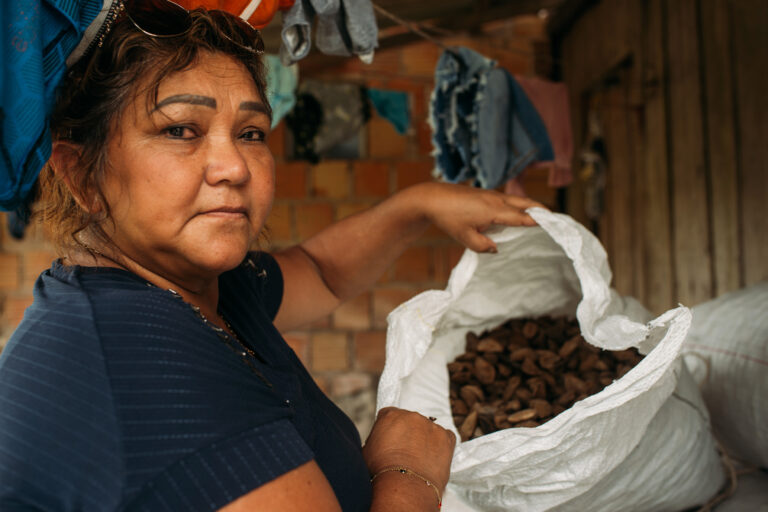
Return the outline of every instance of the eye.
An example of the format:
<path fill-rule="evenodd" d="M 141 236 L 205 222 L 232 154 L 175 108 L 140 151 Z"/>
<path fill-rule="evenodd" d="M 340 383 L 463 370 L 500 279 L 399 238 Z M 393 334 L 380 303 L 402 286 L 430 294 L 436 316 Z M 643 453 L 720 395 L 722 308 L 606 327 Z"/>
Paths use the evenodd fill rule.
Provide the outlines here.
<path fill-rule="evenodd" d="M 164 129 L 164 133 L 171 138 L 180 139 L 189 139 L 193 138 L 197 135 L 190 127 L 184 126 L 172 126 Z"/>
<path fill-rule="evenodd" d="M 242 133 L 239 138 L 251 142 L 263 142 L 266 138 L 266 134 L 263 130 L 255 128 L 249 128 Z"/>

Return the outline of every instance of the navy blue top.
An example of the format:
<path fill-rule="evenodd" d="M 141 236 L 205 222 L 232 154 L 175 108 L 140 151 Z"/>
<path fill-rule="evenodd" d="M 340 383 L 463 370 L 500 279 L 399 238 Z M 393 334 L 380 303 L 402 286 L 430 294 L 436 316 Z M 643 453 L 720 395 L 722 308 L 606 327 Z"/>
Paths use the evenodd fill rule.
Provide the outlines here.
<path fill-rule="evenodd" d="M 272 324 L 284 292 L 281 272 L 273 257 L 262 253 L 249 256 L 242 265 L 220 277 L 220 310 L 243 342 L 249 344 L 258 357 L 251 356 L 233 339 L 205 322 L 191 307 L 172 292 L 155 287 L 131 272 L 110 268 L 66 267 L 56 263 L 41 275 L 35 286 L 35 300 L 0 356 L 0 510 L 87 511 L 212 511 L 313 458 L 323 470 L 345 511 L 369 510 L 372 492 L 356 427 L 322 392 Z"/>

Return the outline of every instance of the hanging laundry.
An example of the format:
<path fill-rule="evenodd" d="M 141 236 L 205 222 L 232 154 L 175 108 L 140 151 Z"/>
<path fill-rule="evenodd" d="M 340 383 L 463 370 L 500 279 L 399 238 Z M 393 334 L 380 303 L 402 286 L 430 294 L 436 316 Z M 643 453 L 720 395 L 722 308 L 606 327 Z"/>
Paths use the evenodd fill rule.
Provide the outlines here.
<path fill-rule="evenodd" d="M 301 160 L 306 160 L 313 164 L 319 163 L 319 157 L 314 146 L 314 141 L 315 137 L 319 131 L 323 120 L 323 111 L 319 101 L 312 95 L 308 93 L 300 93 L 297 97 L 295 108 L 286 116 L 286 125 L 291 131 L 293 137 L 294 153 L 295 158 Z"/>
<path fill-rule="evenodd" d="M 309 53 L 311 46 L 311 25 L 315 13 L 309 1 L 310 0 L 296 0 L 292 8 L 283 14 L 283 25 L 281 33 L 282 42 L 280 50 L 280 57 L 284 65 L 288 66 L 304 58 Z"/>
<path fill-rule="evenodd" d="M 356 84 L 352 84 L 307 80 L 301 84 L 299 90 L 310 94 L 317 99 L 322 109 L 323 115 L 322 123 L 313 141 L 315 151 L 319 154 L 323 153 L 354 135 L 370 119 L 370 110 L 365 92 Z"/>
<path fill-rule="evenodd" d="M 54 104 L 56 89 L 67 68 L 66 58 L 75 51 L 86 29 L 99 14 L 102 7 L 103 0 L 3 0 L 2 11 L 3 20 L 0 24 L 0 39 L 4 47 L 0 65 L 0 81 L 3 91 L 0 95 L 0 209 L 15 212 L 7 217 L 12 235 L 21 238 L 28 220 L 30 195 L 39 173 L 51 154 L 51 137 L 48 126 L 48 116 Z"/>
<path fill-rule="evenodd" d="M 272 110 L 272 129 L 282 120 L 285 115 L 293 109 L 296 103 L 296 91 L 298 80 L 298 66 L 294 64 L 290 66 L 283 66 L 279 57 L 275 55 L 266 55 L 265 61 L 267 72 L 267 98 Z"/>
<path fill-rule="evenodd" d="M 551 143 L 542 120 L 520 86 L 509 72 L 496 66 L 496 62 L 464 47 L 447 50 L 440 56 L 435 73 L 435 87 L 430 102 L 430 124 L 433 130 L 432 138 L 436 163 L 436 173 L 452 183 L 474 178 L 476 185 L 485 188 L 495 188 L 519 173 L 533 161 L 553 158 Z"/>
<path fill-rule="evenodd" d="M 542 119 L 548 133 L 554 153 L 554 159 L 548 161 L 544 160 L 533 163 L 531 167 L 548 169 L 548 185 L 554 188 L 566 186 L 572 182 L 572 171 L 571 164 L 574 150 L 573 143 L 570 117 L 569 96 L 567 86 L 563 83 L 559 83 L 537 78 L 522 77 L 516 76 L 518 82 Z"/>
<path fill-rule="evenodd" d="M 311 25 L 317 16 L 316 43 L 320 51 L 328 55 L 349 56 L 356 55 L 366 63 L 372 62 L 374 51 L 378 44 L 378 32 L 373 5 L 370 0 L 296 0 L 296 4 L 283 16 L 282 43 L 280 54 L 284 64 L 288 65 L 305 57 L 309 52 L 311 45 Z"/>
<path fill-rule="evenodd" d="M 398 133 L 405 134 L 408 130 L 410 126 L 410 114 L 407 93 L 400 91 L 385 90 L 369 88 L 367 94 L 376 111 L 379 115 L 392 123 Z"/>

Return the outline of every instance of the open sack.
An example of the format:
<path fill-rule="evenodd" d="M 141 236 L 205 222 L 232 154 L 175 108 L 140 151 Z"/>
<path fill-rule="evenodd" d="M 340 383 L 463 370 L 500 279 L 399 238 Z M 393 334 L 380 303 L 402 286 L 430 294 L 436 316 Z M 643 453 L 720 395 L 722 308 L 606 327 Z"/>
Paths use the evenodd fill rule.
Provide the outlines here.
<path fill-rule="evenodd" d="M 699 392 L 678 355 L 692 320 L 688 308 L 677 307 L 654 319 L 635 299 L 620 296 L 610 288 L 611 274 L 604 249 L 593 235 L 568 216 L 536 208 L 529 211 L 540 227 L 505 228 L 490 235 L 498 245 L 499 254 L 479 254 L 467 250 L 452 272 L 446 290 L 426 291 L 398 307 L 388 316 L 387 358 L 379 386 L 377 407 L 395 406 L 437 417 L 439 424 L 458 433 L 453 424 L 449 400 L 449 379 L 446 365 L 464 351 L 466 331 L 482 332 L 512 318 L 547 316 L 576 316 L 585 340 L 596 346 L 614 351 L 636 346 L 646 357 L 626 375 L 537 428 L 510 428 L 457 444 L 443 510 L 524 511 L 566 510 L 581 511 L 677 511 L 706 502 L 721 486 L 725 478 L 709 427 L 709 418 Z"/>

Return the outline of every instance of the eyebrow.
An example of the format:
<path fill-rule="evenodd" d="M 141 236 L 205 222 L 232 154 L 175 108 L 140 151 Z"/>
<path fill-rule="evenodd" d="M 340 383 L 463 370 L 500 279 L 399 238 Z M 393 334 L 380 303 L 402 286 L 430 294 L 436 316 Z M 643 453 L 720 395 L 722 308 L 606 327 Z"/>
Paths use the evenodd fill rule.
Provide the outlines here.
<path fill-rule="evenodd" d="M 153 110 L 155 111 L 166 105 L 174 103 L 185 103 L 195 105 L 200 105 L 216 109 L 216 100 L 213 98 L 199 95 L 187 94 L 180 94 L 178 95 L 174 95 L 164 99 L 157 104 Z"/>
<path fill-rule="evenodd" d="M 195 105 L 200 105 L 216 109 L 217 103 L 214 98 L 199 95 L 187 94 L 180 94 L 168 97 L 159 102 L 153 110 L 154 112 L 167 105 L 174 103 L 185 103 Z M 269 111 L 263 103 L 255 101 L 242 101 L 239 106 L 239 110 L 244 110 L 253 111 L 265 114 L 271 117 Z"/>
<path fill-rule="evenodd" d="M 239 110 L 246 110 L 253 111 L 265 114 L 271 118 L 271 116 L 267 108 L 263 103 L 255 101 L 244 101 L 240 103 Z"/>

